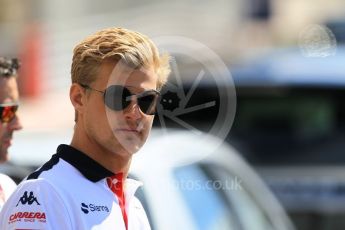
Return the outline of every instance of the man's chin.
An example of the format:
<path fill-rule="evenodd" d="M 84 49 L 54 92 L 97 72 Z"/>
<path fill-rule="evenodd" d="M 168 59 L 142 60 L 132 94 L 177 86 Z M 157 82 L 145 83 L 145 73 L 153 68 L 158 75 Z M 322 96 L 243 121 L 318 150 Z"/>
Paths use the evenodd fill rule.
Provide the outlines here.
<path fill-rule="evenodd" d="M 126 155 L 131 156 L 136 153 L 140 150 L 140 146 L 136 145 L 125 144 L 125 145 L 126 146 L 122 145 L 122 150 L 121 152 Z"/>
<path fill-rule="evenodd" d="M 122 135 L 124 136 L 119 136 L 117 137 L 117 141 L 120 145 L 122 149 L 124 152 L 128 152 L 129 154 L 133 154 L 139 151 L 142 146 L 143 146 L 144 142 L 142 139 L 142 137 L 140 136 L 134 135 L 136 136 L 128 135 Z"/>
<path fill-rule="evenodd" d="M 120 145 L 117 152 L 120 155 L 128 157 L 131 157 L 141 149 L 142 145 L 140 143 L 128 141 L 123 141 Z"/>

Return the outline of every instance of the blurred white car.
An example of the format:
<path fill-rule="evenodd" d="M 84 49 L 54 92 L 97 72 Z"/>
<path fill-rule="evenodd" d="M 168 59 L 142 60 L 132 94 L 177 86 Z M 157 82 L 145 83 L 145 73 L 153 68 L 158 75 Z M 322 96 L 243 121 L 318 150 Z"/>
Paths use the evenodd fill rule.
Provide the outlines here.
<path fill-rule="evenodd" d="M 131 169 L 131 175 L 140 180 L 144 183 L 143 189 L 138 195 L 148 212 L 153 229 L 176 230 L 176 229 L 195 230 L 272 230 L 294 229 L 286 214 L 271 193 L 257 175 L 232 147 L 226 144 L 219 145 L 221 141 L 213 137 L 208 137 L 207 141 L 201 140 L 199 136 L 186 131 L 169 131 L 169 133 L 159 132 L 154 132 L 143 148 L 135 157 Z"/>
<path fill-rule="evenodd" d="M 144 186 L 136 194 L 143 204 L 146 210 L 153 229 L 174 230 L 178 229 L 185 230 L 290 230 L 294 229 L 286 214 L 272 194 L 257 175 L 231 146 L 224 144 L 219 145 L 221 141 L 213 137 L 208 137 L 206 141 L 200 140 L 199 136 L 186 131 L 168 131 L 168 133 L 153 130 L 147 143 L 134 157 L 131 169 L 130 176 L 143 182 Z M 35 159 L 25 160 L 25 156 L 13 152 L 13 158 L 12 165 L 0 168 L 10 174 L 16 173 L 15 159 L 20 160 L 22 167 L 25 162 L 38 162 L 41 155 L 42 163 L 51 156 L 39 152 L 50 147 L 53 155 L 56 145 L 42 146 L 42 138 L 35 137 L 29 141 L 32 148 L 36 140 L 37 148 L 28 152 L 35 152 Z M 25 144 L 25 140 L 19 134 L 16 141 L 17 147 L 12 150 L 18 151 L 29 151 Z"/>

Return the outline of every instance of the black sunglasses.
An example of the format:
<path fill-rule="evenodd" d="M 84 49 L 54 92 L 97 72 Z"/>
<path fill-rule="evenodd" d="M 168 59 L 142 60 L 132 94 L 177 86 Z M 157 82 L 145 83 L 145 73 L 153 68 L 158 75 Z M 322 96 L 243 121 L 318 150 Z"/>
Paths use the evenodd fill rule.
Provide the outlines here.
<path fill-rule="evenodd" d="M 148 90 L 143 92 L 139 94 L 132 94 L 128 88 L 121 85 L 112 85 L 107 88 L 103 91 L 92 88 L 88 85 L 80 84 L 83 88 L 93 90 L 104 94 L 104 102 L 107 107 L 115 111 L 120 111 L 124 109 L 129 106 L 132 100 L 136 99 L 137 103 L 139 107 L 142 112 L 148 115 L 154 115 L 157 109 L 157 104 L 159 100 L 160 96 L 159 92 L 155 90 Z"/>
<path fill-rule="evenodd" d="M 15 118 L 17 109 L 18 109 L 18 104 L 0 104 L 0 116 L 1 114 L 0 120 L 2 123 L 6 123 L 10 122 Z"/>

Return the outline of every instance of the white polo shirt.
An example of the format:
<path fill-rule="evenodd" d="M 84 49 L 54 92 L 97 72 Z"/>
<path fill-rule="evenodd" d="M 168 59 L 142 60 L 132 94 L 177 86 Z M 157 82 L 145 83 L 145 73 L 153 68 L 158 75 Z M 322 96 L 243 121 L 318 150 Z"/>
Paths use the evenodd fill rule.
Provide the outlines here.
<path fill-rule="evenodd" d="M 48 162 L 43 165 L 40 169 L 28 176 L 26 180 L 19 184 L 16 190 L 6 203 L 3 208 L 0 215 L 0 230 L 19 229 L 42 229 L 49 230 L 53 229 L 62 230 L 87 230 L 91 229 L 116 230 L 126 230 L 125 223 L 117 196 L 112 192 L 107 183 L 106 179 L 114 174 L 83 153 L 72 147 L 67 145 L 60 145 L 57 151 Z M 144 230 L 151 229 L 146 214 L 140 202 L 133 194 L 142 183 L 131 179 L 126 179 L 124 187 L 128 222 L 128 230 Z"/>

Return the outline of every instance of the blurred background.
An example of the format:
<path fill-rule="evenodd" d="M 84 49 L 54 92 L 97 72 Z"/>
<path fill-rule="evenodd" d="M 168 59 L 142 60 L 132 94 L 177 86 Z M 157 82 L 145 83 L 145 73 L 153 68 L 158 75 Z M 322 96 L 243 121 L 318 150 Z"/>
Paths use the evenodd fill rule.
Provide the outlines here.
<path fill-rule="evenodd" d="M 22 64 L 19 80 L 21 99 L 19 114 L 25 129 L 15 134 L 15 142 L 11 148 L 12 164 L 34 167 L 48 159 L 59 143 L 69 143 L 73 129 L 74 111 L 69 101 L 70 69 L 73 47 L 86 36 L 100 29 L 113 26 L 134 29 L 151 37 L 170 36 L 180 36 L 193 39 L 205 45 L 215 52 L 227 66 L 233 78 L 226 87 L 236 87 L 237 108 L 233 123 L 232 128 L 224 140 L 237 149 L 239 153 L 261 176 L 285 209 L 298 230 L 345 229 L 345 91 L 345 51 L 343 47 L 345 40 L 345 0 L 213 0 L 140 1 L 110 0 L 97 1 L 81 0 L 68 1 L 64 0 L 0 0 L 0 56 L 20 57 Z M 223 97 L 214 81 L 204 81 L 195 91 L 190 101 L 194 106 L 214 99 L 216 106 L 188 114 L 180 119 L 203 131 L 208 131 L 219 114 L 219 100 Z M 190 77 L 196 65 L 189 63 L 180 66 L 181 79 Z M 170 128 L 186 129 L 188 126 L 167 121 L 164 125 Z M 187 81 L 183 86 L 185 92 L 192 87 Z M 156 129 L 162 124 L 155 120 Z M 210 73 L 206 72 L 206 79 L 210 78 Z"/>

